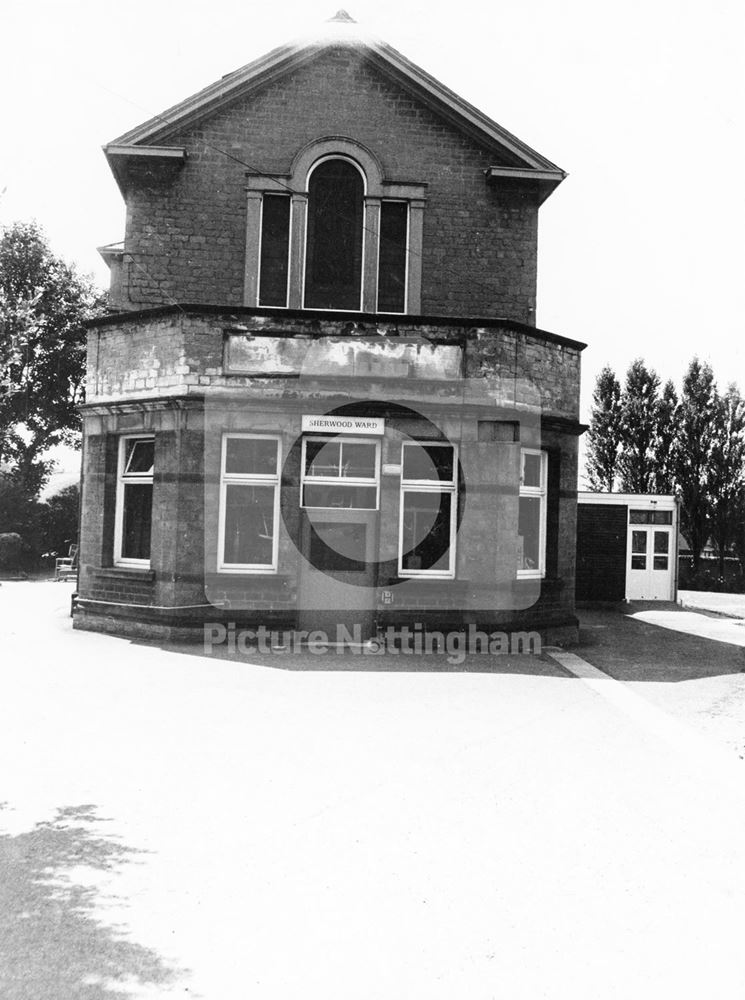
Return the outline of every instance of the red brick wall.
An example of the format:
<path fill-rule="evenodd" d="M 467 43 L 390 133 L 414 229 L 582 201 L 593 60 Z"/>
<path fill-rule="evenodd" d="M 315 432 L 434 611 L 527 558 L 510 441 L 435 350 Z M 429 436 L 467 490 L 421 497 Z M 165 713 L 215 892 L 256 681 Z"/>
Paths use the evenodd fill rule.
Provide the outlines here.
<path fill-rule="evenodd" d="M 182 172 L 160 179 L 145 172 L 132 185 L 128 198 L 126 249 L 133 258 L 124 266 L 123 287 L 129 290 L 121 305 L 134 308 L 174 301 L 242 305 L 245 237 L 245 163 L 257 173 L 288 173 L 294 156 L 307 143 L 328 135 L 347 135 L 368 147 L 381 161 L 387 180 L 428 183 L 423 242 L 422 314 L 505 317 L 533 324 L 535 315 L 537 199 L 531 188 L 487 182 L 483 172 L 498 161 L 496 155 L 454 129 L 353 51 L 329 50 L 315 61 L 221 110 L 191 129 L 162 134 L 159 143 L 185 146 L 189 157 Z"/>

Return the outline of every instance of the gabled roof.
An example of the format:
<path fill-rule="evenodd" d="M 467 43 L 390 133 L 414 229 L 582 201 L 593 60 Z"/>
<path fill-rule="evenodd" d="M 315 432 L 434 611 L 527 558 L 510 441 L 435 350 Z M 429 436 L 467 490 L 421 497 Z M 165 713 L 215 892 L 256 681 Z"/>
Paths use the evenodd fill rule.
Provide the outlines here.
<path fill-rule="evenodd" d="M 565 172 L 453 92 L 385 42 L 366 34 L 360 34 L 358 27 L 345 12 L 341 11 L 327 23 L 328 29 L 319 37 L 288 43 L 249 63 L 115 139 L 103 148 L 116 174 L 116 160 L 133 147 L 151 148 L 154 156 L 175 131 L 192 125 L 230 103 L 318 58 L 323 52 L 336 48 L 354 48 L 382 72 L 447 120 L 455 127 L 493 150 L 504 165 L 489 168 L 489 177 L 534 178 L 539 184 L 542 200 L 565 178 Z"/>

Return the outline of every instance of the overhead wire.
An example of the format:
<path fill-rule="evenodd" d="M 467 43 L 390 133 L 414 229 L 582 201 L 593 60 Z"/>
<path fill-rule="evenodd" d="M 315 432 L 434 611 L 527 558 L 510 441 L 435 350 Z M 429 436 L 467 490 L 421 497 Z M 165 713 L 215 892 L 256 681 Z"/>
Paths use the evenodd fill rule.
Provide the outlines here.
<path fill-rule="evenodd" d="M 495 291 L 494 287 L 474 277 L 471 273 L 447 263 L 440 265 L 440 270 L 476 289 L 493 295 Z M 194 139 L 206 149 L 218 153 L 254 174 L 264 174 L 262 170 L 247 160 L 202 137 Z M 148 110 L 135 101 L 97 81 L 99 86 L 114 96 L 148 114 Z M 156 286 L 162 289 L 161 283 L 150 274 L 143 265 L 138 264 L 130 250 L 125 250 L 124 254 L 130 258 L 134 264 L 140 268 Z M 278 187 L 283 189 L 290 195 L 299 193 L 280 177 L 272 174 L 272 181 Z M 158 121 L 171 129 L 179 124 L 160 114 L 150 114 L 148 119 Z M 404 250 L 408 257 L 424 261 L 424 254 L 412 248 L 407 242 Z M 362 231 L 373 236 L 380 235 L 363 222 Z M 172 305 L 181 307 L 177 300 L 166 293 Z M 154 257 L 157 255 L 136 251 L 139 257 Z M 350 215 L 339 212 L 338 215 L 348 221 L 353 220 Z M 154 232 L 150 234 L 164 247 L 163 241 Z"/>

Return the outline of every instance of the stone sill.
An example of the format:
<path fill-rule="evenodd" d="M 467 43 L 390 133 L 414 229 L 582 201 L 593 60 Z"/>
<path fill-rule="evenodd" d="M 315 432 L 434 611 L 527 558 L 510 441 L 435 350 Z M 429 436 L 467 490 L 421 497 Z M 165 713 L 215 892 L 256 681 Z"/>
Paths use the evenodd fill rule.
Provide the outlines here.
<path fill-rule="evenodd" d="M 124 580 L 144 582 L 152 582 L 155 578 L 155 571 L 151 569 L 140 569 L 132 567 L 102 567 L 98 568 L 90 568 L 89 572 L 96 580 Z"/>
<path fill-rule="evenodd" d="M 247 584 L 283 588 L 296 583 L 296 576 L 289 574 L 268 573 L 245 571 L 247 572 L 211 573 L 205 574 L 204 580 L 206 588 L 218 586 L 223 589 L 230 586 L 242 587 Z"/>

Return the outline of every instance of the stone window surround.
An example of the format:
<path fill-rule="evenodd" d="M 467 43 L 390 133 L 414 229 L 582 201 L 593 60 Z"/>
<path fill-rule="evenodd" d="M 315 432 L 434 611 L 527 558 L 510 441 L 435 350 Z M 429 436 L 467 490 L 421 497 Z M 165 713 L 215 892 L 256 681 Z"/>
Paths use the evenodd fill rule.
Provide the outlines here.
<path fill-rule="evenodd" d="M 308 193 L 308 177 L 318 161 L 336 156 L 350 160 L 361 170 L 365 180 L 363 246 L 362 313 L 376 313 L 377 309 L 379 231 L 382 199 L 407 201 L 409 208 L 409 230 L 407 254 L 407 290 L 404 314 L 416 315 L 421 312 L 422 240 L 426 184 L 386 180 L 380 162 L 366 147 L 352 139 L 340 136 L 331 136 L 309 143 L 296 155 L 289 175 L 251 174 L 247 175 L 246 246 L 244 280 L 244 306 L 258 306 L 262 201 L 265 193 L 287 194 L 291 197 L 288 293 L 287 308 L 303 309 Z"/>

